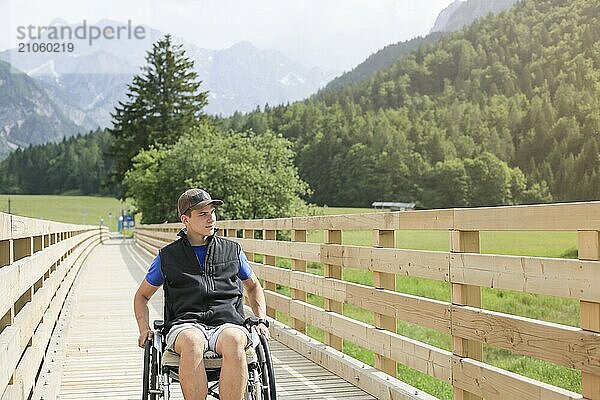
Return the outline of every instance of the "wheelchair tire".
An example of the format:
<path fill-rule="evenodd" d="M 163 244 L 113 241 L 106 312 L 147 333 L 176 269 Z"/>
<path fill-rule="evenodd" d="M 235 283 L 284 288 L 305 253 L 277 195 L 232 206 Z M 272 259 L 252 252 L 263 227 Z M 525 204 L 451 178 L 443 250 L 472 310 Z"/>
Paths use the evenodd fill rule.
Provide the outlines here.
<path fill-rule="evenodd" d="M 152 343 L 148 340 L 146 340 L 144 348 L 143 381 L 143 387 L 142 400 L 148 400 L 149 398 L 150 379 L 151 357 L 151 349 Z"/>
<path fill-rule="evenodd" d="M 267 382 L 268 388 L 268 393 L 265 389 L 265 396 L 264 396 L 266 400 L 277 400 L 276 391 L 276 387 L 274 366 L 272 360 L 270 350 L 267 339 L 263 335 L 259 335 L 262 350 L 264 355 L 264 360 L 263 364 L 266 368 L 261 372 L 263 372 L 263 376 L 267 375 Z"/>
<path fill-rule="evenodd" d="M 159 388 L 157 384 L 158 380 L 159 369 L 157 353 L 156 347 L 152 346 L 152 351 L 150 375 L 150 388 L 155 390 Z M 157 393 L 151 393 L 149 397 L 150 400 L 157 400 Z"/>

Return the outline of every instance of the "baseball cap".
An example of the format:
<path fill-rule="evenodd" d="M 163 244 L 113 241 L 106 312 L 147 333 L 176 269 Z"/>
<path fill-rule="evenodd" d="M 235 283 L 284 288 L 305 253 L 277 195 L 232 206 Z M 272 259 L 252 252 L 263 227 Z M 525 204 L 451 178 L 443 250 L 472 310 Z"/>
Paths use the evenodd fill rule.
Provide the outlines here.
<path fill-rule="evenodd" d="M 178 210 L 180 216 L 189 210 L 196 209 L 200 209 L 204 207 L 209 204 L 220 205 L 224 204 L 222 200 L 216 199 L 212 199 L 209 193 L 202 189 L 194 188 L 188 190 L 181 194 L 178 201 Z"/>

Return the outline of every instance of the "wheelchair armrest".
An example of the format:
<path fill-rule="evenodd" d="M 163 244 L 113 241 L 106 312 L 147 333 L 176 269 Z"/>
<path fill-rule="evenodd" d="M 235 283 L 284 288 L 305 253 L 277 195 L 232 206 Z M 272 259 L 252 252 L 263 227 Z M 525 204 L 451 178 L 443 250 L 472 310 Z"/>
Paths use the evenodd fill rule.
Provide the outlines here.
<path fill-rule="evenodd" d="M 260 318 L 253 316 L 246 318 L 244 322 L 244 325 L 249 331 L 252 326 L 256 326 L 261 323 L 265 325 L 268 328 L 270 324 L 268 320 L 266 319 Z"/>
<path fill-rule="evenodd" d="M 159 330 L 162 329 L 164 325 L 164 321 L 162 320 L 154 320 L 153 322 L 153 326 L 155 330 Z"/>

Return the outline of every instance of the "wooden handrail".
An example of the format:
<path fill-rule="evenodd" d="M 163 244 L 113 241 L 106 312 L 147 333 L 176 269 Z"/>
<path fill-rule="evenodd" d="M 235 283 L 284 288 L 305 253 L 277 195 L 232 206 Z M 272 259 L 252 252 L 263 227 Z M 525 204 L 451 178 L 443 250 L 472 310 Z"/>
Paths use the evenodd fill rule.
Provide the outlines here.
<path fill-rule="evenodd" d="M 100 243 L 108 229 L 96 226 L 67 224 L 39 220 L 0 213 L 0 317 L 0 392 L 4 398 L 27 399 L 32 390 L 55 324 L 67 294 L 84 259 L 94 246 Z"/>
<path fill-rule="evenodd" d="M 219 225 L 232 240 L 238 241 L 247 252 L 307 262 L 316 262 L 330 267 L 364 269 L 383 276 L 410 276 L 447 282 L 452 289 L 451 301 L 440 301 L 396 292 L 390 283 L 377 288 L 344 281 L 341 274 L 321 276 L 260 263 L 253 263 L 254 272 L 267 283 L 267 299 L 269 306 L 292 317 L 295 325 L 311 325 L 340 340 L 349 341 L 368 349 L 382 358 L 381 368 L 393 374 L 393 363 L 398 362 L 454 385 L 456 397 L 541 399 L 548 398 L 581 399 L 582 395 L 482 363 L 481 347 L 485 343 L 582 371 L 582 387 L 586 398 L 600 399 L 600 393 L 596 388 L 600 378 L 600 329 L 595 311 L 600 308 L 600 263 L 599 259 L 600 201 L 543 205 L 395 212 L 351 215 L 284 218 L 269 220 L 219 221 Z M 322 230 L 326 232 L 350 230 L 372 230 L 379 233 L 405 229 L 448 230 L 451 251 L 429 251 L 365 246 L 292 241 L 254 239 L 253 231 L 298 230 Z M 575 299 L 582 301 L 582 326 L 578 328 L 482 309 L 480 299 L 481 288 L 503 289 Z M 479 254 L 479 234 L 484 231 L 579 231 L 580 259 L 560 259 L 540 257 Z M 307 303 L 304 298 L 291 298 L 275 292 L 275 284 L 287 286 L 295 293 L 310 293 L 327 299 L 334 304 L 350 304 L 375 313 L 378 319 L 402 320 L 453 335 L 454 351 L 450 352 L 398 335 L 391 323 L 376 327 L 344 316 L 339 308 L 328 311 Z M 136 234 L 137 242 L 152 252 L 174 239 L 182 224 L 140 226 Z M 243 230 L 244 237 L 238 237 L 237 230 Z"/>

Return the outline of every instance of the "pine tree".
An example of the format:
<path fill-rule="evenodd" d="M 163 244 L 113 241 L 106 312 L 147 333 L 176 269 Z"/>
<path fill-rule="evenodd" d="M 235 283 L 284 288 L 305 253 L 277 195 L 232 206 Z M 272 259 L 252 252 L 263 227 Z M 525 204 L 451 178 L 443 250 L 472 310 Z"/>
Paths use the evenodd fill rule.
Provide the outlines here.
<path fill-rule="evenodd" d="M 158 145 L 172 145 L 185 133 L 204 118 L 202 110 L 207 103 L 207 92 L 200 91 L 201 82 L 193 68 L 195 62 L 187 57 L 181 45 L 173 44 L 169 34 L 154 44 L 152 50 L 147 53 L 146 64 L 139 75 L 134 76 L 132 83 L 128 85 L 127 102 L 120 102 L 113 115 L 113 127 L 110 132 L 114 140 L 107 155 L 115 162 L 110 184 L 118 188 L 125 174 L 132 166 L 132 158 L 141 150 Z"/>

